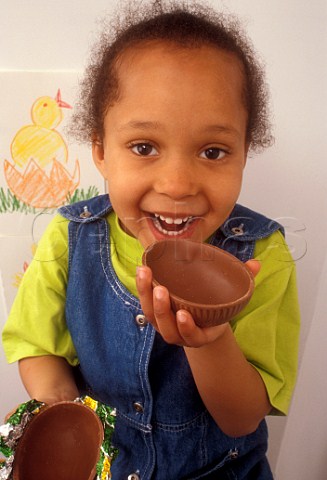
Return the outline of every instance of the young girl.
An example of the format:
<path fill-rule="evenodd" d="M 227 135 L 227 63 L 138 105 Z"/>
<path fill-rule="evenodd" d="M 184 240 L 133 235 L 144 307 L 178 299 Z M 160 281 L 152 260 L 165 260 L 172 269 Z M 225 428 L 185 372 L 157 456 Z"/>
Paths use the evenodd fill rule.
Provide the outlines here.
<path fill-rule="evenodd" d="M 75 127 L 81 138 L 91 142 L 95 165 L 106 180 L 109 194 L 61 209 L 48 228 L 26 273 L 3 333 L 4 348 L 9 362 L 18 361 L 22 380 L 31 397 L 47 403 L 73 399 L 79 396 L 73 368 L 77 366 L 91 396 L 118 409 L 114 443 L 120 452 L 112 467 L 113 479 L 171 480 L 188 479 L 271 479 L 272 475 L 265 455 L 267 444 L 266 414 L 287 414 L 296 375 L 299 320 L 294 267 L 279 224 L 236 203 L 239 195 L 248 151 L 260 149 L 271 143 L 263 72 L 237 23 L 197 5 L 185 6 L 178 2 L 166 6 L 157 1 L 130 13 L 116 24 L 115 32 L 103 37 L 85 78 Z M 175 315 L 170 309 L 169 292 L 163 287 L 151 288 L 151 270 L 140 265 L 143 250 L 151 243 L 167 237 L 205 241 L 231 252 L 257 273 L 255 293 L 247 307 L 229 324 L 203 329 L 197 327 L 190 314 L 182 310 Z"/>

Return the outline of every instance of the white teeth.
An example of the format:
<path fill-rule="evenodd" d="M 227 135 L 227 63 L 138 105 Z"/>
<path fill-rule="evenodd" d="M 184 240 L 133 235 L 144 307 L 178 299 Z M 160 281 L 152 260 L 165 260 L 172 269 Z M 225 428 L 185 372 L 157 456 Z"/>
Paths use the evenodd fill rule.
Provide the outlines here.
<path fill-rule="evenodd" d="M 156 218 L 160 218 L 160 220 L 170 225 L 172 224 L 181 225 L 184 221 L 184 223 L 188 221 L 188 220 L 192 218 L 193 217 L 189 216 L 182 218 L 178 218 L 174 219 L 170 217 L 165 217 L 156 213 L 154 214 Z"/>
<path fill-rule="evenodd" d="M 160 219 L 163 221 L 168 224 L 172 224 L 174 223 L 174 219 L 170 217 L 166 217 L 160 216 Z"/>
<path fill-rule="evenodd" d="M 157 229 L 164 234 L 170 236 L 177 236 L 182 234 L 188 229 L 189 225 L 193 219 L 194 217 L 190 216 L 183 218 L 172 219 L 171 217 L 165 217 L 161 215 L 157 214 L 154 214 L 154 223 Z M 180 224 L 185 223 L 185 227 L 178 231 L 173 230 L 171 231 L 164 229 L 159 220 L 159 219 L 168 224 L 172 224 L 173 223 L 177 225 L 182 225 Z"/>

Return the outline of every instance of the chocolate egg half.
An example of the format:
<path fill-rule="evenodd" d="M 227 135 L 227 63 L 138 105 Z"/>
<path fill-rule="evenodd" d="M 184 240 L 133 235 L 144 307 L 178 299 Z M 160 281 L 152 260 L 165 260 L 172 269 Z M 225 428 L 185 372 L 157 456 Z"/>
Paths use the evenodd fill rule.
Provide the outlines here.
<path fill-rule="evenodd" d="M 42 408 L 40 412 L 35 416 L 27 426 L 17 446 L 13 467 L 13 480 L 93 480 L 96 475 L 96 464 L 99 458 L 100 448 L 103 441 L 103 426 L 95 412 L 85 405 L 72 402 L 61 402 Z"/>
<path fill-rule="evenodd" d="M 169 239 L 156 242 L 149 246 L 143 254 L 143 264 L 151 268 L 153 275 L 153 285 L 163 285 L 169 290 L 172 309 L 175 313 L 178 309 L 185 309 L 191 313 L 197 325 L 201 327 L 208 327 L 228 322 L 240 312 L 250 300 L 254 289 L 254 280 L 251 272 L 246 265 L 234 256 L 223 250 L 214 246 L 189 240 Z"/>

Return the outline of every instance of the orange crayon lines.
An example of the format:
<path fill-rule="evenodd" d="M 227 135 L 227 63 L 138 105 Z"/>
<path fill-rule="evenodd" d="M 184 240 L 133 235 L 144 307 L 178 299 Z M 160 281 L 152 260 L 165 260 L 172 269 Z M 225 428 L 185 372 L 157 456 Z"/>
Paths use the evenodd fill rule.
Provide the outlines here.
<path fill-rule="evenodd" d="M 52 160 L 52 168 L 48 175 L 32 158 L 23 173 L 19 172 L 9 161 L 4 160 L 4 170 L 6 179 L 8 186 L 18 199 L 35 208 L 50 208 L 57 207 L 65 203 L 67 196 L 73 194 L 79 184 L 80 178 L 80 168 L 78 160 L 76 159 L 74 173 L 71 175 L 60 162 L 55 159 Z"/>

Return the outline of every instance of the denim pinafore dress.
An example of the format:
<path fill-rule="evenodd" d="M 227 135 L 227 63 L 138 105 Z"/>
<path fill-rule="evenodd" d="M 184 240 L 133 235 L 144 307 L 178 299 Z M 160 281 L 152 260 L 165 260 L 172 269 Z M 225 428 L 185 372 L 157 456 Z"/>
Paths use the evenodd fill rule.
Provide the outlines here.
<path fill-rule="evenodd" d="M 66 320 L 80 363 L 79 367 L 89 393 L 95 398 L 117 409 L 117 418 L 113 442 L 120 452 L 112 467 L 112 480 L 167 480 L 226 479 L 271 480 L 272 476 L 265 454 L 267 447 L 267 428 L 264 420 L 253 434 L 237 438 L 229 437 L 221 431 L 206 409 L 196 388 L 189 365 L 182 347 L 167 344 L 147 321 L 142 312 L 139 300 L 122 285 L 113 269 L 110 253 L 110 232 L 106 217 L 112 208 L 108 195 L 101 195 L 90 200 L 60 208 L 59 213 L 69 220 L 69 273 L 66 304 Z M 212 238 L 211 243 L 230 252 L 243 261 L 252 258 L 256 240 L 267 236 L 282 227 L 277 223 L 237 204 L 230 217 Z"/>

